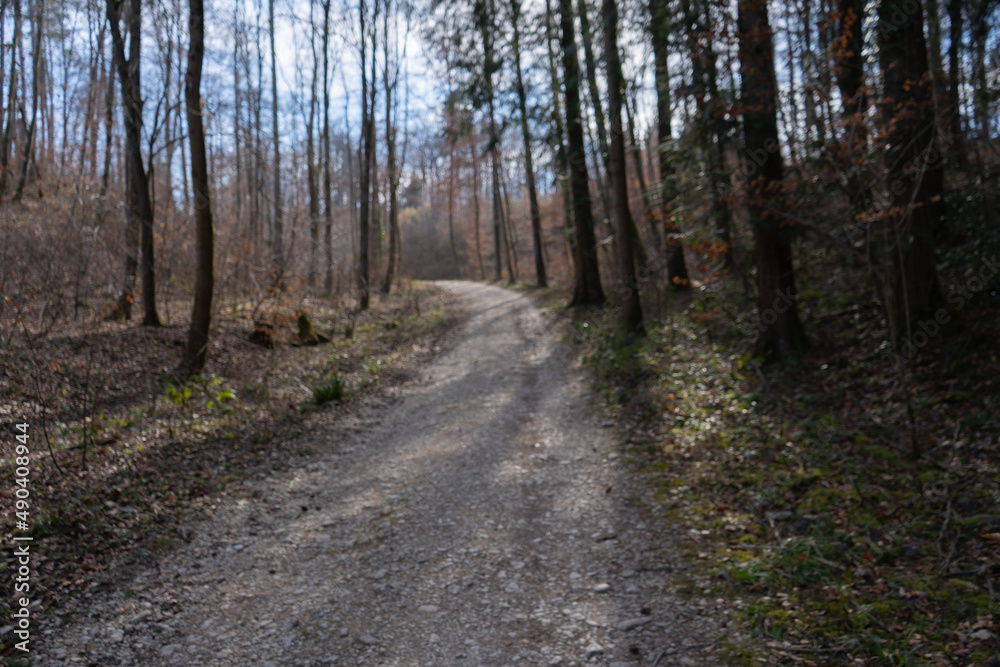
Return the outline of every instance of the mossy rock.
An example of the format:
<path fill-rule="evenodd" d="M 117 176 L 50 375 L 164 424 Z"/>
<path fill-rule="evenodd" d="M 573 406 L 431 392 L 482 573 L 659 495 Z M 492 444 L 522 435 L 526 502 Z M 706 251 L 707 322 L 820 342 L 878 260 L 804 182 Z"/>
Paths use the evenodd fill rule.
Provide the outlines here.
<path fill-rule="evenodd" d="M 306 313 L 301 313 L 298 318 L 298 341 L 300 345 L 317 345 L 330 342 L 330 338 L 322 333 L 316 331 L 315 327 Z"/>

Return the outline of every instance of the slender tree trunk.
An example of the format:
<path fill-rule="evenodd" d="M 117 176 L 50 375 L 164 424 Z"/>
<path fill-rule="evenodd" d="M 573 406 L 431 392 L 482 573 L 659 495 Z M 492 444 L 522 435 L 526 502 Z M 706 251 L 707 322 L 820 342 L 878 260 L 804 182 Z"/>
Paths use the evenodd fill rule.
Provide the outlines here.
<path fill-rule="evenodd" d="M 577 9 L 579 16 L 581 31 L 581 37 L 584 49 L 584 62 L 592 107 L 594 111 L 594 121 L 597 129 L 598 143 L 601 159 L 601 164 L 596 166 L 604 168 L 606 173 L 609 169 L 609 147 L 605 116 L 597 82 L 597 70 L 594 58 L 587 0 L 577 0 Z"/>
<path fill-rule="evenodd" d="M 104 106 L 105 113 L 104 118 L 105 140 L 103 165 L 99 195 L 101 202 L 101 214 L 102 220 L 105 211 L 104 200 L 108 189 L 112 154 L 114 143 L 113 134 L 114 118 L 115 77 L 113 67 L 109 62 L 106 79 Z"/>
<path fill-rule="evenodd" d="M 332 160 L 331 149 L 330 122 L 330 80 L 331 76 L 329 58 L 330 20 L 331 0 L 326 0 L 322 5 L 324 13 L 323 36 L 322 40 L 323 56 L 323 129 L 322 137 L 323 147 L 323 190 L 325 206 L 324 211 L 324 245 L 326 262 L 324 288 L 327 294 L 331 294 L 333 287 L 333 253 L 332 238 L 333 216 L 333 201 L 331 181 Z"/>
<path fill-rule="evenodd" d="M 633 155 L 633 165 L 643 207 L 643 216 L 647 223 L 654 246 L 654 255 L 658 255 L 661 247 L 661 238 L 654 218 L 651 198 L 647 186 L 642 166 L 641 151 L 636 140 L 633 117 L 627 94 L 621 93 L 626 114 L 627 139 L 629 147 L 625 149 Z M 633 237 L 633 251 L 638 265 L 648 268 L 650 264 L 640 232 L 630 212 L 631 221 L 630 226 Z"/>
<path fill-rule="evenodd" d="M 944 75 L 941 48 L 940 14 L 938 0 L 927 0 L 927 12 L 928 58 L 933 86 L 933 96 L 938 127 L 944 131 L 943 121 L 946 116 L 946 85 Z"/>
<path fill-rule="evenodd" d="M 381 210 L 379 198 L 380 190 L 379 184 L 377 128 L 375 121 L 377 89 L 377 68 L 378 18 L 380 11 L 379 0 L 374 0 L 371 28 L 371 56 L 369 94 L 369 126 L 371 151 L 369 151 L 370 169 L 370 189 L 371 195 L 369 230 L 369 262 L 370 283 L 377 283 L 381 246 Z"/>
<path fill-rule="evenodd" d="M 933 142 L 933 132 L 926 132 L 934 123 L 932 87 L 928 77 L 928 62 L 923 30 L 923 12 L 918 0 L 916 12 L 908 12 L 903 0 L 881 0 L 878 10 L 880 42 L 879 47 L 880 63 L 883 76 L 883 96 L 880 107 L 888 131 L 885 164 L 893 204 L 883 215 L 885 249 L 891 265 L 890 294 L 888 300 L 889 324 L 897 349 L 905 353 L 912 342 L 918 321 L 930 318 L 944 302 L 937 273 L 933 236 L 943 223 L 945 211 L 942 197 L 943 169 L 939 161 L 928 158 Z"/>
<path fill-rule="evenodd" d="M 670 76 L 668 65 L 671 18 L 668 0 L 650 0 L 651 29 L 652 45 L 654 53 L 654 77 L 657 99 L 657 148 L 660 185 L 660 208 L 664 221 L 667 243 L 667 276 L 672 286 L 677 289 L 688 289 L 689 281 L 683 247 L 676 239 L 681 232 L 676 222 L 676 216 L 672 209 L 678 192 L 675 167 L 671 158 L 671 151 L 673 143 L 671 127 L 672 119 L 671 107 Z"/>
<path fill-rule="evenodd" d="M 97 124 L 94 119 L 94 110 L 97 104 L 99 92 L 99 77 L 101 65 L 101 55 L 104 49 L 106 22 L 102 22 L 96 41 L 96 47 L 90 57 L 86 103 L 78 159 L 82 175 L 85 168 L 88 144 L 88 139 L 91 139 L 91 150 L 96 139 L 96 131 L 92 133 L 92 128 L 96 128 Z M 66 151 L 67 132 L 65 119 L 66 115 L 64 110 L 64 143 L 63 150 Z"/>
<path fill-rule="evenodd" d="M 483 77 L 488 113 L 488 139 L 487 148 L 491 158 L 491 168 L 493 203 L 493 220 L 495 269 L 494 280 L 499 281 L 502 277 L 502 248 L 503 244 L 501 187 L 500 181 L 499 138 L 496 123 L 493 76 L 495 68 L 493 39 L 496 32 L 494 25 L 494 9 L 492 0 L 486 0 L 476 6 L 475 17 L 483 43 L 484 57 Z"/>
<path fill-rule="evenodd" d="M 991 136 L 989 121 L 989 98 L 991 94 L 987 79 L 987 71 L 986 58 L 987 46 L 986 42 L 990 28 L 987 12 L 996 4 L 990 0 L 979 0 L 969 9 L 970 15 L 970 39 L 972 47 L 973 66 L 971 80 L 972 88 L 973 111 L 975 116 L 976 138 L 980 143 L 989 141 Z"/>
<path fill-rule="evenodd" d="M 390 78 L 390 49 L 389 28 L 390 0 L 386 0 L 384 19 L 384 71 L 385 107 L 386 112 L 385 125 L 387 152 L 387 168 L 386 175 L 388 194 L 388 213 L 386 223 L 389 239 L 384 282 L 381 292 L 389 295 L 394 277 L 394 266 L 398 249 L 398 242 L 396 226 L 398 214 L 398 179 L 396 160 L 396 130 L 393 119 L 394 113 L 393 93 L 398 79 L 398 59 L 395 65 L 396 69 Z"/>
<path fill-rule="evenodd" d="M 279 103 L 277 93 L 277 81 L 274 9 L 274 0 L 268 0 L 271 67 L 271 89 L 273 105 L 272 122 L 273 150 L 273 202 L 274 208 L 273 231 L 273 285 L 280 289 L 284 289 L 283 207 L 281 185 L 279 114 Z"/>
<path fill-rule="evenodd" d="M 18 100 L 17 94 L 18 86 L 18 64 L 20 59 L 21 45 L 21 35 L 23 19 L 20 0 L 13 0 L 14 10 L 14 31 L 12 43 L 10 73 L 8 92 L 7 117 L 0 148 L 0 192 L 6 192 L 7 180 L 10 170 L 9 159 L 12 141 L 17 114 Z"/>
<path fill-rule="evenodd" d="M 516 230 L 513 223 L 509 195 L 509 189 L 505 172 L 501 161 L 501 186 L 503 194 L 504 208 L 502 221 L 508 270 L 508 280 L 511 285 L 518 281 L 519 269 L 517 253 L 517 247 Z"/>
<path fill-rule="evenodd" d="M 542 249 L 540 208 L 539 208 L 535 178 L 530 134 L 528 124 L 525 89 L 522 72 L 519 24 L 520 20 L 520 0 L 511 0 L 511 4 L 513 28 L 513 45 L 516 79 L 515 85 L 518 98 L 522 135 L 524 144 L 526 181 L 528 191 L 536 275 L 536 283 L 538 287 L 547 287 L 547 280 L 544 259 Z"/>
<path fill-rule="evenodd" d="M 480 170 L 478 153 L 476 147 L 476 142 L 474 136 L 470 136 L 470 150 L 472 163 L 473 179 L 474 228 L 476 249 L 480 276 L 480 280 L 485 280 L 485 271 L 482 250 L 480 225 L 481 221 L 480 204 L 480 189 L 479 172 Z"/>
<path fill-rule="evenodd" d="M 552 98 L 552 117 L 555 128 L 555 135 L 552 141 L 554 146 L 554 164 L 558 186 L 561 192 L 563 207 L 563 216 L 562 235 L 572 249 L 570 238 L 572 223 L 572 202 L 568 178 L 569 166 L 565 140 L 565 135 L 560 98 L 561 88 L 556 61 L 554 45 L 555 39 L 552 16 L 551 0 L 546 0 L 545 24 L 549 74 L 550 90 Z M 570 263 L 574 264 L 572 253 L 570 253 Z"/>
<path fill-rule="evenodd" d="M 194 191 L 197 256 L 195 291 L 191 322 L 182 367 L 186 374 L 201 372 L 204 366 L 208 347 L 214 285 L 214 235 L 200 92 L 204 51 L 204 9 L 203 0 L 189 0 L 189 27 L 188 68 L 185 80 L 185 92 L 188 130 L 191 153 L 191 179 Z"/>
<path fill-rule="evenodd" d="M 775 79 L 772 34 L 768 19 L 766 0 L 738 0 L 738 27 L 743 119 L 747 163 L 760 166 L 747 182 L 748 210 L 756 247 L 758 287 L 758 313 L 761 327 L 760 352 L 769 358 L 786 359 L 806 347 L 806 338 L 798 317 L 791 244 L 787 226 L 781 226 L 783 210 L 783 165 L 778 140 L 777 117 L 777 91 Z"/>
<path fill-rule="evenodd" d="M 107 0 L 107 13 L 112 36 L 112 47 L 121 85 L 126 136 L 125 164 L 128 193 L 127 212 L 130 230 L 137 226 L 141 235 L 140 241 L 142 258 L 142 282 L 144 315 L 142 325 L 147 326 L 159 326 L 160 322 L 156 308 L 153 233 L 153 214 L 150 197 L 148 179 L 141 152 L 142 109 L 143 105 L 140 75 L 141 70 L 140 63 L 141 0 L 130 0 L 127 26 L 129 33 L 129 59 L 125 59 L 124 40 L 120 25 L 121 7 L 113 0 Z M 134 279 L 130 280 L 128 267 L 131 260 L 127 256 L 126 290 L 121 301 L 132 301 Z"/>
<path fill-rule="evenodd" d="M 622 119 L 622 93 L 623 85 L 617 35 L 618 21 L 618 12 L 615 0 L 603 0 L 602 11 L 604 27 L 605 56 L 607 63 L 610 132 L 610 174 L 613 208 L 617 233 L 619 270 L 622 280 L 622 321 L 625 332 L 630 336 L 644 335 L 643 319 L 632 244 L 633 238 L 628 229 L 630 219 L 626 173 L 625 144 Z"/>
<path fill-rule="evenodd" d="M 243 201 L 246 173 L 244 162 L 242 113 L 243 95 L 241 88 L 240 60 L 241 56 L 241 34 L 242 28 L 240 21 L 239 4 L 234 3 L 233 28 L 234 45 L 233 54 L 233 88 L 234 102 L 233 113 L 235 164 L 236 178 L 235 176 L 234 201 L 235 217 L 242 225 L 243 217 Z"/>
<path fill-rule="evenodd" d="M 361 141 L 362 145 L 360 180 L 359 247 L 359 272 L 358 276 L 359 306 L 361 310 L 367 310 L 370 304 L 369 281 L 369 208 L 371 201 L 371 191 L 370 180 L 371 172 L 372 132 L 370 127 L 371 121 L 368 106 L 367 53 L 366 38 L 366 0 L 360 0 L 359 12 L 361 41 L 362 113 Z M 372 54 L 374 59 L 374 45 Z M 370 84 L 374 87 L 374 81 Z"/>
<path fill-rule="evenodd" d="M 448 216 L 449 238 L 454 274 L 457 279 L 461 277 L 459 266 L 458 254 L 454 220 L 455 181 L 456 177 L 455 154 L 455 140 L 454 131 L 451 127 L 453 113 L 450 109 L 446 122 L 448 126 L 446 129 L 448 145 L 449 175 L 448 206 Z"/>
<path fill-rule="evenodd" d="M 845 122 L 845 137 L 842 147 L 846 154 L 841 162 L 854 165 L 858 157 L 867 151 L 868 136 L 866 115 L 868 104 L 864 86 L 863 29 L 864 8 L 862 0 L 840 0 L 839 11 L 839 39 L 835 72 L 843 106 L 843 115 Z M 848 169 L 846 181 L 846 190 L 855 216 L 863 215 L 871 206 L 870 190 L 855 169 Z"/>
<path fill-rule="evenodd" d="M 581 120 L 580 99 L 580 76 L 571 0 L 560 0 L 560 7 L 562 34 L 562 54 L 565 88 L 566 119 L 568 132 L 568 160 L 573 203 L 575 276 L 574 294 L 570 306 L 602 305 L 605 300 L 599 272 L 593 216 L 589 191 L 589 179 Z"/>
<path fill-rule="evenodd" d="M 29 171 L 35 147 L 40 89 L 40 72 L 44 39 L 43 38 L 44 5 L 43 0 L 35 0 L 34 25 L 32 31 L 32 103 L 31 118 L 24 146 L 19 180 L 14 197 L 15 201 L 20 201 L 27 183 Z"/>
<path fill-rule="evenodd" d="M 310 102 L 308 118 L 306 125 L 307 143 L 307 174 L 309 197 L 309 209 L 310 243 L 307 273 L 307 285 L 314 288 L 316 279 L 316 267 L 320 235 L 319 230 L 320 216 L 319 169 L 316 162 L 316 150 L 314 142 L 314 131 L 315 127 L 319 70 L 318 54 L 316 52 L 316 35 L 314 11 L 316 3 L 312 0 L 310 4 L 310 43 L 312 50 L 312 63 L 313 67 L 310 91 Z"/>
<path fill-rule="evenodd" d="M 962 81 L 962 75 L 960 67 L 960 50 L 962 43 L 963 27 L 962 0 L 948 0 L 948 12 L 950 21 L 948 57 L 949 71 L 947 95 L 948 99 L 949 159 L 952 164 L 957 165 L 960 169 L 964 169 L 967 163 L 965 140 L 961 119 L 961 105 L 959 91 Z"/>

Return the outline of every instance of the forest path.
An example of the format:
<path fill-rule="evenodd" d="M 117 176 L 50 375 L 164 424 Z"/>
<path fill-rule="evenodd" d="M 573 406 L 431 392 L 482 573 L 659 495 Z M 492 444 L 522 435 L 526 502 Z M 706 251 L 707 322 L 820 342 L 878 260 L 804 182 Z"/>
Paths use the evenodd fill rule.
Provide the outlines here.
<path fill-rule="evenodd" d="M 528 298 L 501 288 L 466 282 L 440 283 L 457 294 L 470 315 L 451 346 L 424 368 L 420 378 L 387 392 L 381 402 L 305 435 L 325 443 L 321 455 L 304 467 L 244 485 L 245 499 L 223 499 L 212 518 L 194 527 L 192 540 L 139 572 L 119 590 L 93 597 L 89 618 L 50 628 L 33 645 L 37 665 L 286 665 L 692 665 L 718 662 L 710 648 L 723 632 L 705 600 L 683 600 L 663 591 L 679 562 L 669 527 L 653 526 L 641 500 L 650 492 L 616 453 L 616 431 L 601 424 L 589 397 L 589 380 Z"/>

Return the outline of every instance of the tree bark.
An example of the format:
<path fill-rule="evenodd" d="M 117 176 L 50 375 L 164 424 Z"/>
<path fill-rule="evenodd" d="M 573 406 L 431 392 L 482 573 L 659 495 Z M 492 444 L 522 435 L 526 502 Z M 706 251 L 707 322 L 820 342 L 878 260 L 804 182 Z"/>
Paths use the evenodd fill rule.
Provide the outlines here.
<path fill-rule="evenodd" d="M 310 102 L 308 118 L 306 123 L 307 155 L 307 175 L 309 199 L 309 217 L 310 243 L 307 273 L 307 283 L 309 287 L 314 287 L 316 278 L 316 267 L 320 235 L 319 229 L 320 219 L 319 168 L 316 162 L 316 150 L 314 142 L 314 133 L 316 116 L 317 96 L 317 87 L 319 75 L 319 65 L 315 42 L 314 0 L 310 4 L 310 23 L 311 31 L 310 38 L 313 60 L 313 68 L 310 92 Z"/>
<path fill-rule="evenodd" d="M 577 11 L 579 16 L 584 58 L 584 68 L 587 79 L 589 95 L 594 114 L 594 122 L 597 132 L 597 147 L 601 160 L 594 160 L 597 171 L 598 191 L 602 211 L 611 230 L 611 204 L 608 197 L 609 153 L 605 115 L 597 82 L 597 68 L 594 57 L 587 0 L 577 0 Z M 583 122 L 589 136 L 589 122 L 585 117 Z M 582 110 L 586 115 L 586 105 Z M 592 138 L 590 142 L 593 148 Z"/>
<path fill-rule="evenodd" d="M 840 149 L 844 151 L 841 161 L 848 166 L 846 176 L 846 191 L 855 217 L 863 215 L 871 206 L 871 195 L 868 187 L 853 166 L 861 155 L 867 153 L 868 131 L 866 114 L 868 103 L 864 85 L 863 31 L 864 6 L 862 0 L 839 0 L 838 33 L 835 72 L 842 103 L 842 115 L 845 127 L 845 136 Z"/>
<path fill-rule="evenodd" d="M 947 148 L 950 162 L 963 170 L 967 163 L 965 140 L 961 119 L 961 108 L 959 91 L 962 81 L 962 75 L 960 67 L 960 50 L 962 42 L 963 29 L 962 0 L 948 0 L 948 11 L 950 23 L 948 56 L 949 70 L 947 95 L 948 99 L 948 119 L 949 139 Z"/>
<path fill-rule="evenodd" d="M 672 121 L 671 107 L 670 76 L 668 65 L 671 18 L 669 0 L 650 0 L 649 5 L 651 20 L 651 39 L 654 55 L 654 79 L 656 92 L 657 122 L 657 152 L 660 186 L 660 208 L 664 223 L 667 247 L 667 277 L 674 288 L 682 290 L 689 288 L 689 279 L 682 245 L 675 240 L 681 232 L 675 221 L 676 217 L 672 209 L 678 193 L 675 168 L 670 153 L 673 141 L 671 125 Z"/>
<path fill-rule="evenodd" d="M 21 200 L 28 178 L 29 170 L 32 160 L 36 138 L 39 98 L 41 85 L 40 72 L 44 40 L 43 36 L 44 8 L 44 0 L 35 0 L 34 25 L 32 31 L 32 106 L 31 117 L 23 152 L 20 175 L 14 198 L 16 202 Z"/>
<path fill-rule="evenodd" d="M 581 120 L 580 97 L 580 75 L 574 26 L 574 19 L 571 0 L 560 0 L 562 38 L 561 42 L 565 92 L 566 118 L 568 137 L 568 162 L 573 205 L 574 236 L 572 240 L 575 260 L 575 279 L 574 292 L 570 305 L 577 307 L 603 304 L 605 300 L 599 272 L 593 215 L 589 190 L 589 179 Z"/>
<path fill-rule="evenodd" d="M 281 182 L 279 118 L 279 103 L 277 93 L 277 81 L 274 9 L 274 0 L 268 0 L 271 66 L 271 89 L 273 105 L 272 114 L 273 160 L 273 200 L 274 211 L 272 244 L 273 286 L 279 289 L 284 289 L 283 219 L 284 215 L 282 199 Z"/>
<path fill-rule="evenodd" d="M 944 130 L 942 122 L 946 115 L 946 89 L 941 52 L 941 41 L 940 16 L 938 0 L 927 0 L 927 15 L 926 19 L 928 42 L 928 61 L 931 72 L 933 87 L 933 96 L 935 107 L 935 114 L 938 126 Z"/>
<path fill-rule="evenodd" d="M 331 0 L 326 0 L 322 4 L 324 14 L 323 35 L 322 39 L 323 57 L 323 130 L 322 134 L 323 166 L 324 229 L 324 248 L 326 261 L 325 272 L 324 289 L 327 294 L 331 294 L 333 287 L 333 268 L 334 270 L 332 239 L 333 215 L 333 201 L 331 179 L 332 162 L 330 124 L 330 77 L 329 48 Z"/>
<path fill-rule="evenodd" d="M 511 0 L 513 31 L 513 52 L 515 64 L 516 80 L 515 84 L 520 114 L 520 121 L 524 145 L 526 181 L 528 191 L 536 274 L 536 283 L 538 287 L 547 287 L 547 279 L 542 247 L 540 210 L 538 202 L 530 134 L 528 124 L 525 88 L 523 78 L 521 63 L 520 32 L 519 28 L 521 7 L 520 0 Z"/>
<path fill-rule="evenodd" d="M 480 222 L 481 224 L 480 201 L 479 158 L 476 145 L 475 137 L 470 135 L 470 148 L 473 176 L 474 229 L 476 249 L 480 276 L 480 280 L 485 280 L 485 270 L 482 252 Z"/>
<path fill-rule="evenodd" d="M 360 310 L 366 310 L 370 307 L 369 274 L 369 209 L 371 201 L 371 188 L 370 183 L 372 142 L 371 119 L 369 115 L 368 98 L 366 27 L 366 0 L 360 0 L 359 9 L 361 42 L 362 114 L 361 143 L 363 147 L 360 162 L 360 188 L 359 193 L 360 201 L 359 224 L 359 271 L 358 276 L 359 304 Z M 370 84 L 374 87 L 374 81 Z"/>
<path fill-rule="evenodd" d="M 618 252 L 619 270 L 622 282 L 622 323 L 624 331 L 630 336 L 643 335 L 643 318 L 638 284 L 636 280 L 632 233 L 628 232 L 630 218 L 626 172 L 625 144 L 622 119 L 622 91 L 623 85 L 617 36 L 618 12 L 615 0 L 603 0 L 602 9 L 604 28 L 605 56 L 607 63 L 610 133 L 610 172 L 612 204 L 618 239 Z"/>
<path fill-rule="evenodd" d="M 394 112 L 393 94 L 398 78 L 398 59 L 395 65 L 396 69 L 390 78 L 390 44 L 388 25 L 390 10 L 390 0 L 386 0 L 385 14 L 384 79 L 386 116 L 385 121 L 387 152 L 387 169 L 386 174 L 388 194 L 388 214 L 386 223 L 389 240 L 389 245 L 386 260 L 385 278 L 381 290 L 383 294 L 389 294 L 393 283 L 396 258 L 398 250 L 397 225 L 398 219 L 398 188 L 396 131 L 393 119 Z"/>
<path fill-rule="evenodd" d="M 107 12 L 112 38 L 113 55 L 121 84 L 124 123 L 126 135 L 125 158 L 126 179 L 128 192 L 126 209 L 129 229 L 139 228 L 141 237 L 143 306 L 144 314 L 142 325 L 147 326 L 160 326 L 155 302 L 155 278 L 153 232 L 153 218 L 148 179 L 141 152 L 142 109 L 143 105 L 140 71 L 141 0 L 130 0 L 127 28 L 129 32 L 129 59 L 125 58 L 124 37 L 121 31 L 121 4 L 115 0 L 107 0 Z M 130 280 L 128 268 L 126 274 L 126 290 L 121 300 L 130 302 L 133 298 L 134 279 Z M 127 257 L 126 262 L 127 267 L 131 260 Z"/>
<path fill-rule="evenodd" d="M 918 0 L 905 0 L 906 4 L 917 1 L 917 12 L 907 11 L 903 0 L 881 0 L 878 10 L 879 53 L 883 80 L 883 97 L 880 102 L 883 121 L 888 129 L 885 164 L 892 205 L 882 216 L 884 246 L 891 272 L 888 301 L 889 326 L 897 349 L 904 352 L 912 344 L 918 322 L 932 317 L 944 301 L 937 273 L 933 236 L 943 223 L 945 211 L 942 196 L 943 168 L 939 160 L 931 160 L 933 142 L 934 112 L 932 90 L 928 75 L 928 60 L 923 31 L 923 12 Z"/>
<path fill-rule="evenodd" d="M 546 0 L 545 27 L 546 34 L 545 39 L 547 48 L 549 76 L 552 99 L 552 117 L 555 128 L 555 135 L 552 140 L 554 147 L 554 164 L 558 186 L 561 192 L 563 207 L 563 217 L 562 236 L 569 244 L 572 221 L 572 202 L 568 178 L 569 167 L 565 139 L 565 135 L 560 98 L 560 83 L 553 44 L 555 40 L 552 17 L 551 0 Z M 574 261 L 570 252 L 570 264 Z"/>
<path fill-rule="evenodd" d="M 496 123 L 493 75 L 496 68 L 494 57 L 494 46 L 493 41 L 496 31 L 494 25 L 494 9 L 492 0 L 483 0 L 476 3 L 475 18 L 482 40 L 484 57 L 483 81 L 488 113 L 488 137 L 487 150 L 490 154 L 493 204 L 494 253 L 495 267 L 494 280 L 499 281 L 502 277 L 502 248 L 504 244 L 502 225 L 502 205 L 500 179 L 499 140 Z"/>
<path fill-rule="evenodd" d="M 772 34 L 768 19 L 766 0 L 738 0 L 738 32 L 746 164 L 755 166 L 747 181 L 748 212 L 755 240 L 758 284 L 759 352 L 769 359 L 785 359 L 804 349 L 807 341 L 797 313 L 797 301 L 791 245 L 788 228 L 781 225 L 783 190 L 783 166 L 778 139 L 777 116 L 777 91 L 775 79 Z"/>
<path fill-rule="evenodd" d="M 200 92 L 204 51 L 204 0 L 189 0 L 189 31 L 188 66 L 185 82 L 186 113 L 191 154 L 191 179 L 194 195 L 194 212 L 196 228 L 197 260 L 195 291 L 191 322 L 182 365 L 185 374 L 199 373 L 204 367 L 209 339 L 214 285 L 214 233 Z"/>
<path fill-rule="evenodd" d="M 23 19 L 20 0 L 13 0 L 14 10 L 14 32 L 12 42 L 10 73 L 8 91 L 7 116 L 0 148 L 0 187 L 0 192 L 6 192 L 7 180 L 10 170 L 9 159 L 18 103 L 17 92 L 18 88 L 18 71 L 19 53 L 21 49 L 21 35 Z"/>

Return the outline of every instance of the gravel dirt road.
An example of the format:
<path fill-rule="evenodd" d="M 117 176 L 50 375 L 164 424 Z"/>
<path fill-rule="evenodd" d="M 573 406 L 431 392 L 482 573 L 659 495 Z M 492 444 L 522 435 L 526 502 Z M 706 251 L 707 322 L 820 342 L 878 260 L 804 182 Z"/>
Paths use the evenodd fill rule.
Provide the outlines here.
<path fill-rule="evenodd" d="M 622 435 L 608 425 L 591 398 L 588 379 L 529 299 L 508 290 L 474 283 L 441 283 L 458 295 L 469 316 L 448 347 L 414 379 L 371 400 L 351 417 L 334 421 L 303 436 L 321 441 L 323 453 L 300 468 L 248 483 L 245 498 L 225 500 L 210 519 L 191 528 L 191 538 L 159 560 L 131 573 L 115 590 L 92 597 L 86 612 L 64 622 L 49 622 L 32 646 L 37 665 L 444 665 L 718 665 L 717 641 L 727 633 L 713 601 L 679 598 L 668 592 L 681 562 L 675 551 L 680 531 L 654 518 L 643 500 L 650 492 L 617 452 Z"/>

